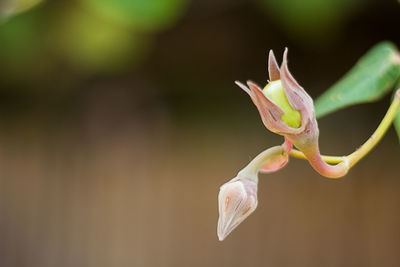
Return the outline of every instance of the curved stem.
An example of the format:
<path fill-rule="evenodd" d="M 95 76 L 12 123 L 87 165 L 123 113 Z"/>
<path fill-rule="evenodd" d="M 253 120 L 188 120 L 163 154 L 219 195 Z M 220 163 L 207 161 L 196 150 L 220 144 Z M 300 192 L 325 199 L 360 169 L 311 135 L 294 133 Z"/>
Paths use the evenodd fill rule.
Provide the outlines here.
<path fill-rule="evenodd" d="M 278 155 L 282 154 L 286 151 L 285 150 L 283 145 L 279 146 L 272 147 L 262 152 L 258 155 L 244 168 L 238 173 L 238 176 L 242 176 L 243 177 L 248 176 L 252 176 L 257 175 L 259 171 L 266 161 L 272 157 Z"/>
<path fill-rule="evenodd" d="M 313 144 L 315 145 L 309 146 L 303 150 L 304 154 L 311 165 L 318 173 L 328 178 L 340 178 L 346 175 L 349 169 L 349 162 L 346 158 L 342 158 L 342 160 L 340 163 L 333 165 L 326 163 L 321 156 L 319 150 L 318 143 Z"/>
<path fill-rule="evenodd" d="M 359 148 L 354 152 L 347 157 L 349 161 L 350 167 L 354 166 L 354 165 L 372 150 L 375 146 L 382 138 L 392 123 L 400 107 L 400 89 L 398 89 L 395 94 L 394 99 L 391 104 L 387 112 L 378 127 L 368 140 Z"/>
<path fill-rule="evenodd" d="M 321 155 L 322 160 L 326 162 L 326 163 L 333 164 L 337 164 L 343 161 L 344 156 L 331 156 Z M 290 156 L 301 159 L 307 160 L 306 156 L 300 151 L 295 149 L 293 149 L 289 154 Z"/>
<path fill-rule="evenodd" d="M 341 163 L 344 159 L 348 159 L 349 167 L 355 166 L 354 165 L 371 151 L 381 139 L 387 131 L 394 119 L 400 107 L 400 89 L 398 89 L 392 102 L 387 112 L 379 125 L 375 131 L 371 136 L 364 144 L 351 154 L 347 156 L 328 156 L 322 155 L 322 160 L 326 162 L 326 163 L 335 164 Z M 289 155 L 296 158 L 303 159 L 307 159 L 305 155 L 300 151 L 292 149 Z"/>

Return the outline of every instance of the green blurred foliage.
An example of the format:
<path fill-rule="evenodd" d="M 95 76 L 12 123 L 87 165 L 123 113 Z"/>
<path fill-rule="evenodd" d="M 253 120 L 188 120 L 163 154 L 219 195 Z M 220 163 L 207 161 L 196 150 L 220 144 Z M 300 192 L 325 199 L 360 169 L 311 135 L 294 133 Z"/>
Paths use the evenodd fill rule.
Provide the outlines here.
<path fill-rule="evenodd" d="M 0 28 L 0 39 L 1 47 L 0 52 L 3 60 L 7 61 L 8 65 L 20 60 L 28 60 L 32 57 L 35 57 L 35 53 L 38 47 L 39 42 L 38 25 L 37 17 L 35 13 L 27 13 L 11 20 L 4 24 Z"/>
<path fill-rule="evenodd" d="M 20 14 L 9 19 L 0 26 L 0 69 L 4 79 L 13 81 L 20 80 L 28 80 L 37 79 L 41 76 L 40 74 L 50 67 L 51 62 L 51 58 L 46 56 L 45 38 L 41 35 L 43 22 L 41 19 L 41 14 L 39 10 L 35 9 L 34 10 Z"/>
<path fill-rule="evenodd" d="M 130 28 L 113 22 L 94 13 L 90 10 L 74 8 L 69 11 L 64 13 L 64 15 L 54 29 L 55 35 L 55 39 L 58 43 L 57 48 L 60 56 L 65 57 L 68 62 L 73 64 L 77 69 L 90 72 L 106 71 L 107 72 L 117 70 L 129 63 L 132 65 L 139 62 L 143 59 L 150 44 L 151 39 L 150 35 L 136 32 Z"/>
<path fill-rule="evenodd" d="M 149 0 L 145 1 L 141 0 L 82 0 L 86 5 L 103 16 L 113 20 L 118 23 L 131 26 L 141 30 L 160 30 L 170 26 L 177 21 L 187 2 L 186 0 Z"/>
<path fill-rule="evenodd" d="M 366 3 L 366 1 L 358 0 L 272 0 L 256 0 L 259 5 L 263 8 L 270 18 L 277 22 L 289 35 L 305 42 L 309 44 L 315 42 L 326 42 L 335 36 L 347 20 L 361 5 Z"/>
<path fill-rule="evenodd" d="M 399 143 L 400 141 L 400 111 L 398 111 L 394 121 L 393 123 L 396 131 L 399 138 Z M 393 98 L 396 91 L 400 89 L 400 80 L 399 80 L 395 87 L 394 93 L 393 94 Z"/>
<path fill-rule="evenodd" d="M 68 73 L 72 76 L 77 72 L 85 74 L 106 73 L 120 70 L 124 67 L 132 68 L 142 61 L 147 56 L 152 44 L 154 34 L 171 26 L 178 20 L 184 10 L 187 0 L 154 0 L 150 1 L 134 0 L 125 1 L 121 0 L 93 0 L 46 1 L 41 5 L 34 8 L 41 0 L 11 0 L 0 5 L 2 12 L 8 17 L 0 22 L 0 69 L 4 76 L 3 82 L 22 82 L 24 86 L 34 81 L 45 82 L 47 76 L 58 75 L 60 71 Z"/>
<path fill-rule="evenodd" d="M 42 0 L 4 0 L 4 2 L 0 3 L 0 17 L 1 19 L 5 19 L 16 14 L 23 12 L 29 9 L 42 2 L 44 1 Z"/>

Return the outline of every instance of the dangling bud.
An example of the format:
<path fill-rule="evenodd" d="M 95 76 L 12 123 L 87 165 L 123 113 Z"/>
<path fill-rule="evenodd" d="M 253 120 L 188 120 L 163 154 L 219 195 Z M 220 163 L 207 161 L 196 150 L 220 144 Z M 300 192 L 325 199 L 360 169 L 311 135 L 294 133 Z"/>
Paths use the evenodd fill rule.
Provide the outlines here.
<path fill-rule="evenodd" d="M 283 145 L 270 148 L 262 152 L 256 157 L 231 180 L 220 187 L 220 190 L 218 198 L 219 208 L 219 215 L 217 232 L 218 236 L 221 241 L 257 208 L 257 203 L 258 172 L 263 168 L 263 172 L 270 172 L 275 171 L 285 166 L 288 160 L 288 154 L 292 147 L 291 142 L 286 139 Z"/>
<path fill-rule="evenodd" d="M 224 240 L 227 235 L 231 232 L 245 219 L 257 208 L 257 181 L 252 180 L 245 178 L 236 177 L 221 186 L 218 198 L 219 206 L 219 216 L 217 233 L 220 241 Z"/>

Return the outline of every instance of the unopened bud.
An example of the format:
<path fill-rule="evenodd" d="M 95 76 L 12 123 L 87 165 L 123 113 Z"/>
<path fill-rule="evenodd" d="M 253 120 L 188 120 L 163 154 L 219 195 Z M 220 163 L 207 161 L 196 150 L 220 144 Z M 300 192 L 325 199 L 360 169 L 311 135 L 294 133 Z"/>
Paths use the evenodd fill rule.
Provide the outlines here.
<path fill-rule="evenodd" d="M 293 142 L 293 137 L 297 137 L 306 131 L 314 133 L 316 129 L 310 129 L 310 121 L 315 120 L 313 100 L 297 82 L 290 73 L 287 66 L 287 48 L 284 53 L 283 60 L 281 67 L 279 68 L 272 51 L 270 51 L 268 65 L 269 76 L 271 81 L 267 84 L 263 90 L 254 82 L 248 81 L 247 86 L 237 81 L 236 84 L 246 92 L 251 97 L 259 112 L 264 125 L 271 131 L 289 138 Z"/>
<path fill-rule="evenodd" d="M 287 56 L 288 50 L 285 49 L 281 66 L 280 68 L 271 49 L 268 61 L 268 70 L 271 82 L 263 89 L 253 82 L 248 81 L 246 86 L 239 82 L 235 83 L 248 94 L 257 108 L 264 124 L 270 131 L 282 135 L 301 151 L 306 157 L 315 170 L 324 176 L 334 178 L 341 177 L 347 173 L 348 167 L 345 162 L 333 166 L 326 163 L 322 158 L 320 154 L 318 141 L 319 137 L 319 130 L 315 115 L 313 100 L 294 78 L 288 68 Z M 261 170 L 265 172 L 270 172 L 280 168 L 280 161 L 283 165 L 287 163 L 286 158 L 278 156 L 271 164 L 267 162 L 265 167 Z"/>
<path fill-rule="evenodd" d="M 257 208 L 257 181 L 237 177 L 221 186 L 218 198 L 219 206 L 219 216 L 217 233 L 220 241 L 224 240 L 229 233 L 231 232 L 245 219 Z"/>

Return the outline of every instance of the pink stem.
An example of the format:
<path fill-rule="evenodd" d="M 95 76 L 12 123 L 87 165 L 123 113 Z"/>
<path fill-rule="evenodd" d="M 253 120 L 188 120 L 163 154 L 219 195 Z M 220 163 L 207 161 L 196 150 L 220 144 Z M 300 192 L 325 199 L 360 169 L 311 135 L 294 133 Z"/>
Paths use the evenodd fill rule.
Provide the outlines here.
<path fill-rule="evenodd" d="M 342 162 L 336 165 L 331 165 L 325 162 L 322 158 L 319 149 L 318 145 L 313 145 L 313 146 L 306 148 L 308 149 L 303 149 L 302 151 L 311 165 L 317 172 L 326 177 L 331 178 L 338 178 L 342 177 L 347 174 L 347 173 L 349 169 L 349 164 L 347 160 L 345 158 L 343 162 Z"/>

